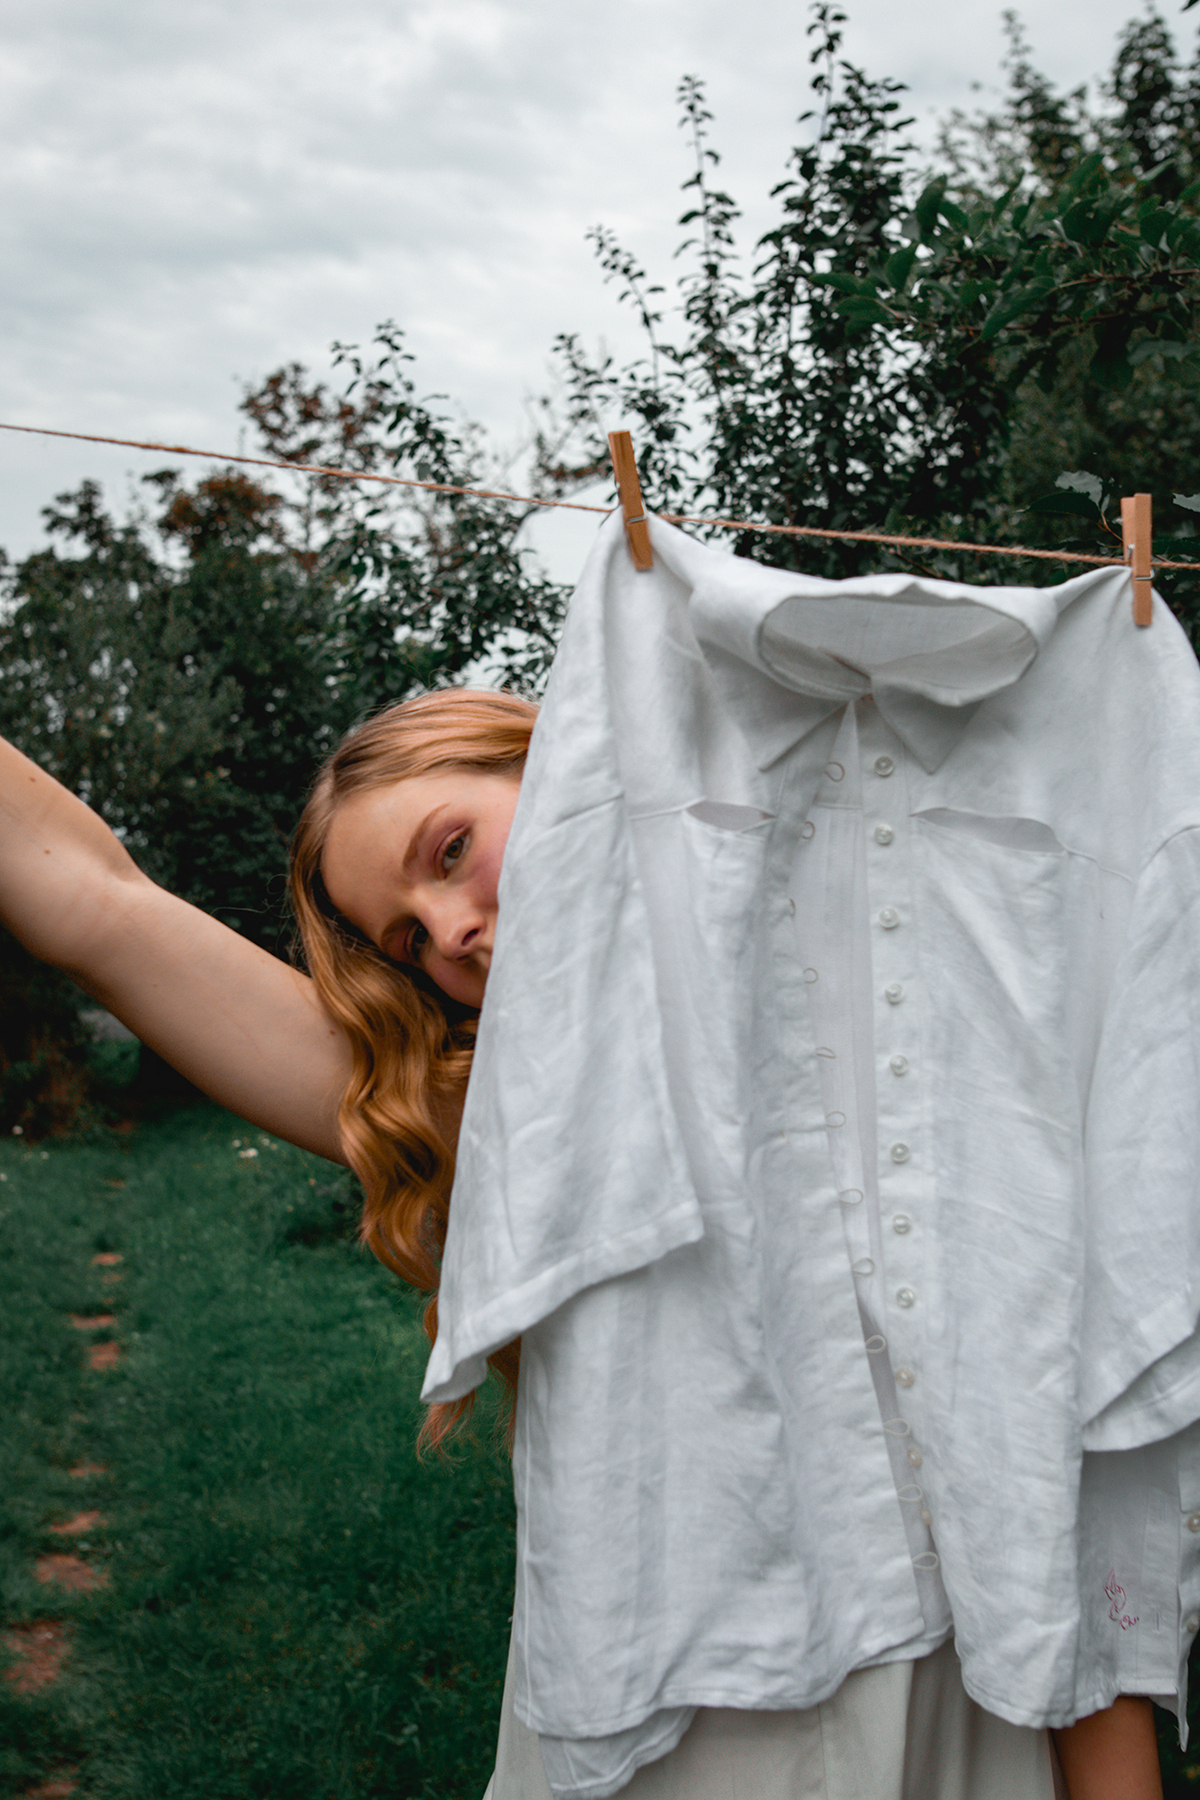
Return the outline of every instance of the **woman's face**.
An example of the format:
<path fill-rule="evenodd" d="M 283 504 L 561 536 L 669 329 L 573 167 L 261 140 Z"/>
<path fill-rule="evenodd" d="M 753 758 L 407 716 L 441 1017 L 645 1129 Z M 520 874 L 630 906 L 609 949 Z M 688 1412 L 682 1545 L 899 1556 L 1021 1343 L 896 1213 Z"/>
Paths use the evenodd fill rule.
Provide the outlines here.
<path fill-rule="evenodd" d="M 448 769 L 354 795 L 339 805 L 331 824 L 322 863 L 325 886 L 336 909 L 394 961 L 422 969 L 449 998 L 477 1008 L 482 1002 L 494 939 L 499 873 L 520 785 L 517 777 L 467 769 Z"/>

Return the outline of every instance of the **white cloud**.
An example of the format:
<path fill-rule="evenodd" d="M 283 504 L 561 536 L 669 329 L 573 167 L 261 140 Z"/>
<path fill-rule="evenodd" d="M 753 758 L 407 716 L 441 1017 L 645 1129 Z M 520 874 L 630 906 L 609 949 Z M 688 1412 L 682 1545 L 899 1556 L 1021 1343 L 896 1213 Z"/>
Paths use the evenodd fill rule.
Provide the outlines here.
<path fill-rule="evenodd" d="M 540 385 L 552 336 L 565 328 L 632 342 L 583 237 L 601 219 L 667 275 L 687 151 L 676 124 L 674 91 L 684 71 L 706 77 L 725 180 L 758 230 L 808 96 L 807 10 L 792 0 L 614 0 L 601 12 L 540 0 L 199 0 L 175 8 L 140 0 L 9 0 L 0 50 L 0 418 L 236 448 L 238 386 L 295 357 L 322 368 L 331 339 L 362 340 L 377 320 L 392 315 L 408 330 L 424 387 L 447 392 L 507 440 L 523 431 L 522 397 Z M 872 71 L 908 81 L 919 119 L 972 100 L 971 81 L 996 84 L 1003 48 L 998 6 L 978 0 L 927 0 L 918 10 L 882 0 L 854 0 L 846 51 Z M 38 538 L 38 507 L 90 473 L 117 492 L 155 459 L 0 434 L 0 543 L 21 554 Z M 1077 10 L 1041 0 L 1026 9 L 1040 67 L 1070 85 L 1104 68 L 1134 0 L 1094 0 L 1082 51 Z"/>

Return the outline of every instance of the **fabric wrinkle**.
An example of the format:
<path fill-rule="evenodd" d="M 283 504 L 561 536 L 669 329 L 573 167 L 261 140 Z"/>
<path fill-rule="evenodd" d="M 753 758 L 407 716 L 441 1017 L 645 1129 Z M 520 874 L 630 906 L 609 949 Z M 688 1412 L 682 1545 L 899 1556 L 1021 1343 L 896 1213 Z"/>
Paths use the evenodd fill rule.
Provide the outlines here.
<path fill-rule="evenodd" d="M 850 1676 L 939 1656 L 951 1630 L 965 1694 L 1008 1726 L 1042 1730 L 1132 1690 L 1184 1704 L 1186 1652 L 1200 1629 L 1200 1537 L 1178 1511 L 1195 1478 L 1200 1386 L 1200 1127 L 1193 1096 L 1200 959 L 1200 675 L 1180 630 L 1160 611 L 1153 633 L 1131 633 L 1123 571 L 1091 573 L 1050 589 L 978 588 L 904 575 L 829 582 L 739 561 L 652 520 L 655 569 L 634 574 L 617 520 L 603 528 L 572 604 L 508 842 L 496 947 L 464 1120 L 427 1398 L 467 1392 L 495 1345 L 523 1334 L 515 1467 L 519 1506 L 514 1711 L 595 1769 L 655 1743 L 687 1709 L 775 1714 L 826 1705 Z"/>

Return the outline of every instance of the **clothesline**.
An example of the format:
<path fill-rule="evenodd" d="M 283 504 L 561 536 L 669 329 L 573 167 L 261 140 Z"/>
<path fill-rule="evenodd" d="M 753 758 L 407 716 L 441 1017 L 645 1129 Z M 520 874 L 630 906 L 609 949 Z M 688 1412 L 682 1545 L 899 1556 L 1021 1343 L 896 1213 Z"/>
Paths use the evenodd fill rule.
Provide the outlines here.
<path fill-rule="evenodd" d="M 353 481 L 365 481 L 532 506 L 583 511 L 608 516 L 615 508 L 591 504 L 532 496 L 323 465 L 206 451 L 191 447 L 49 428 L 0 422 L 0 430 L 117 446 Z M 976 554 L 1009 556 L 1092 566 L 1125 566 L 1125 557 L 1060 551 L 1016 545 L 997 545 L 866 531 L 855 531 L 733 520 L 706 516 L 659 513 L 657 517 L 674 524 L 691 524 L 782 535 L 928 549 L 956 550 Z M 1200 563 L 1154 558 L 1154 568 L 1200 570 Z"/>

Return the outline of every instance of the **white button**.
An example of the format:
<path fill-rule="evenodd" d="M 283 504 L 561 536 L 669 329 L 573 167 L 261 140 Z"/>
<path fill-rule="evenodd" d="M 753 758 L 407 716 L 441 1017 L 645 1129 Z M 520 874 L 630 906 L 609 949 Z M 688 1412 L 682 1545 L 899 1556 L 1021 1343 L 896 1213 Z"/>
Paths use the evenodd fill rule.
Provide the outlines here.
<path fill-rule="evenodd" d="M 895 1379 L 898 1385 L 905 1388 L 910 1388 L 915 1382 L 914 1372 L 905 1367 L 894 1370 Z"/>
<path fill-rule="evenodd" d="M 1190 1615 L 1184 1622 L 1184 1631 L 1189 1634 L 1193 1635 L 1200 1631 L 1200 1618 L 1195 1615 Z"/>
<path fill-rule="evenodd" d="M 911 1153 L 910 1149 L 905 1143 L 896 1143 L 891 1148 L 890 1155 L 894 1163 L 901 1164 L 906 1162 L 910 1159 Z"/>
<path fill-rule="evenodd" d="M 899 983 L 889 983 L 884 990 L 884 996 L 890 1004 L 897 1005 L 902 1001 L 904 994 L 903 986 Z"/>
<path fill-rule="evenodd" d="M 874 836 L 877 843 L 886 846 L 893 842 L 895 834 L 893 828 L 882 823 L 875 828 Z"/>
<path fill-rule="evenodd" d="M 910 1065 L 907 1059 L 902 1054 L 891 1057 L 889 1066 L 893 1074 L 898 1077 L 905 1075 L 908 1071 Z"/>
<path fill-rule="evenodd" d="M 800 835 L 803 841 L 809 841 L 814 837 L 816 828 L 813 821 L 809 819 L 802 828 Z"/>
<path fill-rule="evenodd" d="M 899 1306 L 906 1309 L 910 1308 L 915 1304 L 916 1298 L 915 1292 L 911 1288 L 904 1287 L 897 1291 L 896 1299 Z"/>
<path fill-rule="evenodd" d="M 911 1220 L 907 1215 L 898 1214 L 893 1218 L 892 1225 L 893 1231 L 898 1235 L 906 1235 L 911 1229 Z"/>
<path fill-rule="evenodd" d="M 885 930 L 891 930 L 896 928 L 900 922 L 899 914 L 894 908 L 886 907 L 879 913 L 879 922 Z"/>
<path fill-rule="evenodd" d="M 917 1468 L 921 1467 L 923 1462 L 923 1458 L 920 1452 L 916 1448 L 912 1448 L 907 1453 L 907 1459 L 912 1467 Z"/>
<path fill-rule="evenodd" d="M 839 782 L 844 778 L 845 770 L 841 764 L 836 762 L 830 762 L 826 767 L 825 773 L 833 782 Z"/>
<path fill-rule="evenodd" d="M 814 984 L 818 979 L 818 972 L 814 969 L 810 967 L 802 971 L 804 981 L 808 984 Z"/>
<path fill-rule="evenodd" d="M 1200 1532 L 1200 1513 L 1192 1513 L 1187 1520 L 1187 1527 L 1192 1533 Z"/>
<path fill-rule="evenodd" d="M 919 1511 L 919 1515 L 923 1523 L 927 1526 L 932 1525 L 932 1515 L 927 1507 L 921 1506 Z"/>
<path fill-rule="evenodd" d="M 893 759 L 885 755 L 881 755 L 875 760 L 874 769 L 877 775 L 884 778 L 889 777 L 894 771 L 895 765 Z"/>

